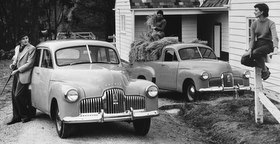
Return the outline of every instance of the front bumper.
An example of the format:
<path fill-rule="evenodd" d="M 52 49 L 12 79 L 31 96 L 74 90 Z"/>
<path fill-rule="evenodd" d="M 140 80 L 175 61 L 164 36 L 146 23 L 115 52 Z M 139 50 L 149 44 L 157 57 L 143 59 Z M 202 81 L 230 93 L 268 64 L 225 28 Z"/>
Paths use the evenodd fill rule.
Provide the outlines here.
<path fill-rule="evenodd" d="M 83 113 L 76 117 L 65 117 L 61 120 L 64 121 L 66 123 L 83 123 L 102 122 L 106 122 L 119 121 L 123 121 L 139 119 L 153 117 L 160 115 L 158 110 L 150 111 L 147 112 L 143 110 L 133 110 L 133 109 L 125 111 L 124 113 L 110 114 L 104 113 L 104 112 L 103 108 L 100 113 Z"/>
<path fill-rule="evenodd" d="M 201 92 L 211 92 L 226 91 L 238 91 L 251 90 L 251 87 L 249 86 L 240 86 L 236 85 L 238 86 L 229 87 L 217 86 L 217 87 L 201 88 L 197 91 Z"/>

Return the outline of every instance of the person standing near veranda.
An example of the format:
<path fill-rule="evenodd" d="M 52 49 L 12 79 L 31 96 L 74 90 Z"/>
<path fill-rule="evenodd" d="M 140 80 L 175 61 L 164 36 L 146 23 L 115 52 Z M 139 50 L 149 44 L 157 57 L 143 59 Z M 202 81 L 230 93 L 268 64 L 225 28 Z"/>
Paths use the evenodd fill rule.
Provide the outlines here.
<path fill-rule="evenodd" d="M 166 26 L 166 22 L 167 23 L 164 17 L 163 16 L 163 12 L 162 10 L 158 10 L 157 13 L 155 21 L 155 23 L 152 27 L 153 31 L 152 33 L 152 37 L 154 41 L 158 40 L 164 37 L 165 35 L 164 30 Z"/>
<path fill-rule="evenodd" d="M 242 57 L 241 62 L 244 65 L 252 67 L 260 67 L 262 70 L 262 79 L 265 80 L 269 78 L 270 74 L 270 72 L 268 68 L 265 64 L 265 60 L 268 54 L 272 52 L 277 53 L 278 49 L 278 44 L 279 40 L 277 35 L 275 23 L 271 20 L 267 18 L 269 16 L 268 11 L 269 13 L 269 7 L 264 3 L 259 3 L 254 6 L 255 10 L 254 14 L 256 18 L 259 18 L 251 24 L 251 39 L 249 49 L 249 53 L 251 54 Z"/>
<path fill-rule="evenodd" d="M 7 125 L 14 124 L 14 123 L 22 121 L 24 123 L 30 121 L 31 119 L 27 108 L 30 100 L 29 96 L 28 87 L 31 81 L 31 75 L 35 59 L 35 54 L 36 48 L 32 45 L 29 42 L 29 38 L 27 34 L 24 34 L 20 36 L 20 44 L 16 46 L 15 51 L 15 55 L 12 63 L 9 67 L 14 71 L 10 74 L 14 76 L 12 91 L 12 99 L 13 113 L 13 117 L 11 121 L 7 123 Z"/>

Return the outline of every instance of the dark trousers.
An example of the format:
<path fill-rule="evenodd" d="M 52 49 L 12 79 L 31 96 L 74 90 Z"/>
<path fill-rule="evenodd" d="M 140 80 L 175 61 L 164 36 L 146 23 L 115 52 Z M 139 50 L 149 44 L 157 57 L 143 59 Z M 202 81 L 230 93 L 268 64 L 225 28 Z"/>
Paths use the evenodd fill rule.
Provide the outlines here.
<path fill-rule="evenodd" d="M 28 85 L 30 84 L 22 84 L 19 80 L 19 75 L 17 74 L 15 74 L 13 79 L 12 92 L 12 96 L 13 114 L 13 118 L 16 119 L 25 118 L 29 117 L 29 114 L 28 107 L 30 104 L 31 103 L 29 90 L 28 89 Z"/>
<path fill-rule="evenodd" d="M 273 45 L 272 41 L 264 40 L 259 40 L 255 42 L 254 47 L 251 51 L 251 53 L 247 53 L 242 56 L 241 60 L 241 64 L 246 65 L 244 66 L 254 67 L 258 67 L 263 69 L 264 71 L 265 69 L 265 62 L 267 54 L 273 52 Z"/>

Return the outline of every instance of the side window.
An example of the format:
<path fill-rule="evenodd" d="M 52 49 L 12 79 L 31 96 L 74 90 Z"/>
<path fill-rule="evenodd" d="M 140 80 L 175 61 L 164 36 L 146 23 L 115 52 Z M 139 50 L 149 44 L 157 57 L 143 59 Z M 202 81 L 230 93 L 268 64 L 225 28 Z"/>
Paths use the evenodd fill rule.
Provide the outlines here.
<path fill-rule="evenodd" d="M 177 57 L 174 51 L 172 50 L 166 50 L 165 52 L 165 56 L 164 61 L 177 61 Z"/>
<path fill-rule="evenodd" d="M 41 66 L 45 68 L 53 68 L 52 60 L 51 55 L 49 51 L 45 49 L 44 51 L 43 49 L 43 56 L 42 54 L 43 58 L 42 56 L 42 62 Z"/>
<path fill-rule="evenodd" d="M 39 65 L 41 52 L 41 49 L 36 49 L 36 51 L 35 56 L 36 54 L 35 58 L 34 67 L 38 67 Z"/>

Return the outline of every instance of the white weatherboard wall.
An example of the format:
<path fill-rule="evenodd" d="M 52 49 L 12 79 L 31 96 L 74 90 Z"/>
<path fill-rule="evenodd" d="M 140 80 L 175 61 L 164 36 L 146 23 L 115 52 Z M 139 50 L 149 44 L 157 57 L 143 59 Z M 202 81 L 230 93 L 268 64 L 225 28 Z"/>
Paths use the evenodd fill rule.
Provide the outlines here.
<path fill-rule="evenodd" d="M 197 16 L 195 15 L 189 15 L 187 16 L 182 16 L 182 42 L 186 42 L 186 43 L 191 41 L 197 38 Z"/>
<path fill-rule="evenodd" d="M 115 28 L 116 34 L 116 46 L 122 59 L 127 60 L 128 60 L 128 57 L 130 49 L 130 45 L 133 39 L 133 31 L 134 23 L 134 18 L 133 14 L 130 9 L 130 5 L 129 0 L 118 0 L 116 1 L 115 10 L 115 20 L 116 30 Z M 125 16 L 125 31 L 122 31 L 121 28 L 121 16 Z"/>
<path fill-rule="evenodd" d="M 254 5 L 257 3 L 266 3 L 269 7 L 270 8 L 269 13 L 269 17 L 267 17 L 275 22 L 278 35 L 279 38 L 280 36 L 280 1 L 278 0 L 269 0 L 265 1 L 261 0 L 231 0 L 230 4 L 229 15 L 229 61 L 232 66 L 242 68 L 246 68 L 252 70 L 251 68 L 244 66 L 240 64 L 240 60 L 243 53 L 244 54 L 245 50 L 248 46 L 248 26 L 247 19 L 249 17 L 254 17 Z M 280 62 L 279 64 L 280 59 L 279 56 L 275 56 L 272 63 L 267 64 L 272 74 L 270 78 L 264 83 L 265 87 L 270 89 L 275 90 L 280 92 Z M 251 73 L 253 74 L 253 70 Z M 251 82 L 252 84 L 252 79 Z"/>

